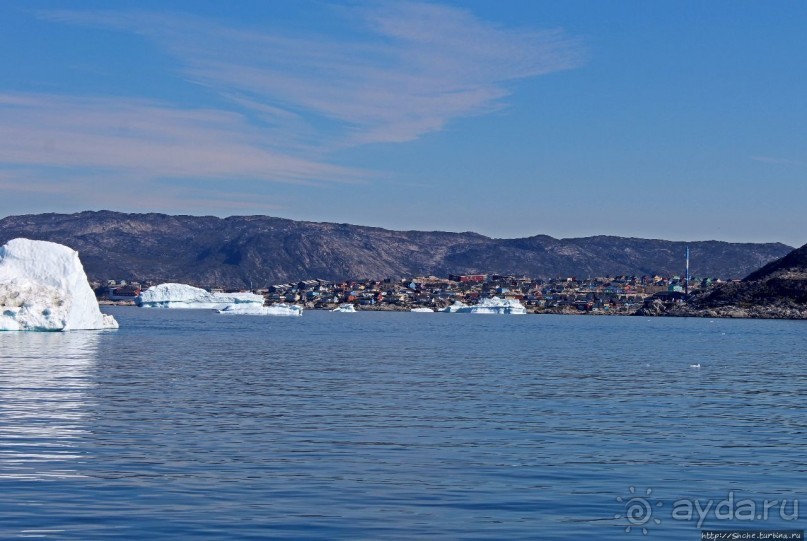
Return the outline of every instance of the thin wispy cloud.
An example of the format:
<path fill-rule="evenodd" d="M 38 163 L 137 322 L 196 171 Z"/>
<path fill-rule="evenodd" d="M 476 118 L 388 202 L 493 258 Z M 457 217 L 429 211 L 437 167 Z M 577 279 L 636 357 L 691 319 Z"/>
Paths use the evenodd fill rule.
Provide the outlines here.
<path fill-rule="evenodd" d="M 136 211 L 148 212 L 185 213 L 184 209 L 193 208 L 196 213 L 209 213 L 214 214 L 224 211 L 228 213 L 249 214 L 263 214 L 280 210 L 285 207 L 266 200 L 266 198 L 252 194 L 215 192 L 205 194 L 191 193 L 175 187 L 169 187 L 157 191 L 138 194 L 136 200 L 132 201 L 132 193 L 92 194 L 84 200 L 96 208 L 126 208 Z"/>
<path fill-rule="evenodd" d="M 143 99 L 136 86 L 126 89 L 132 94 L 112 96 L 0 91 L 0 186 L 20 198 L 41 196 L 98 205 L 163 209 L 199 208 L 266 209 L 279 208 L 266 186 L 267 182 L 317 186 L 333 183 L 360 183 L 387 178 L 388 172 L 338 165 L 341 150 L 366 144 L 406 142 L 445 128 L 452 120 L 500 110 L 513 90 L 513 81 L 575 67 L 583 61 L 580 43 L 561 31 L 508 28 L 486 22 L 463 9 L 432 4 L 393 2 L 332 6 L 333 16 L 342 21 L 326 30 L 292 33 L 282 28 L 234 26 L 192 15 L 140 12 L 55 10 L 36 12 L 38 18 L 55 25 L 89 26 L 138 36 L 174 63 L 161 72 L 192 97 L 205 100 L 203 106 L 169 97 Z"/>
<path fill-rule="evenodd" d="M 48 179 L 43 179 L 42 172 L 37 170 L 17 169 L 12 170 L 0 171 L 0 189 L 6 198 L 11 194 L 16 194 L 37 197 L 45 195 L 64 196 L 76 191 L 81 185 L 67 178 L 62 178 L 57 184 Z"/>
<path fill-rule="evenodd" d="M 146 178 L 236 178 L 278 182 L 307 183 L 330 180 L 355 181 L 362 177 L 360 172 L 278 152 L 262 133 L 237 113 L 204 109 L 184 109 L 168 104 L 135 99 L 70 97 L 49 95 L 0 94 L 0 163 L 22 166 L 38 166 L 87 169 L 112 174 L 134 174 Z"/>
<path fill-rule="evenodd" d="M 196 17 L 142 13 L 50 11 L 42 15 L 50 20 L 74 24 L 90 24 L 134 32 L 154 41 L 181 63 L 187 79 L 210 87 L 234 103 L 259 113 L 269 122 L 287 122 L 290 118 L 313 117 L 320 130 L 315 138 L 345 145 L 408 141 L 443 128 L 453 119 L 487 113 L 502 107 L 512 81 L 580 66 L 583 56 L 581 44 L 558 30 L 544 31 L 506 28 L 482 21 L 466 10 L 433 4 L 393 2 L 337 8 L 336 13 L 362 33 L 349 38 L 326 34 L 290 35 L 280 30 L 255 30 L 228 27 Z"/>
<path fill-rule="evenodd" d="M 35 202 L 57 205 L 67 211 L 109 208 L 117 208 L 141 212 L 187 213 L 190 208 L 196 213 L 218 214 L 223 211 L 252 214 L 263 214 L 286 209 L 285 201 L 269 194 L 235 189 L 228 183 L 221 189 L 216 189 L 213 185 L 188 187 L 174 184 L 169 180 L 155 181 L 135 173 L 77 170 L 70 168 L 14 168 L 0 169 L 0 189 L 4 195 L 4 202 L 16 207 L 16 212 L 36 212 L 41 209 Z"/>
<path fill-rule="evenodd" d="M 777 158 L 764 156 L 752 156 L 752 160 L 760 162 L 781 165 L 807 166 L 807 162 L 797 160 Z"/>

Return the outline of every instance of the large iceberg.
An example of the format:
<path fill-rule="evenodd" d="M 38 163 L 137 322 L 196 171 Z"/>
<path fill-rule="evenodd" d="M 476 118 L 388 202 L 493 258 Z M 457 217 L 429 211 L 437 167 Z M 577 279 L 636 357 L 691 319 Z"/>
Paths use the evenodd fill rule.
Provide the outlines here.
<path fill-rule="evenodd" d="M 526 314 L 526 309 L 518 300 L 510 299 L 501 299 L 497 297 L 482 299 L 477 305 L 467 305 L 458 301 L 442 310 L 443 312 L 456 313 L 496 314 L 504 314 L 521 315 Z"/>
<path fill-rule="evenodd" d="M 66 246 L 50 242 L 17 238 L 0 247 L 0 331 L 60 331 L 106 329 L 117 328 L 118 324 L 112 316 L 101 313 L 97 301 L 88 281 L 77 252 Z"/>
<path fill-rule="evenodd" d="M 211 293 L 203 289 L 184 284 L 172 283 L 164 283 L 149 288 L 134 300 L 138 306 L 149 308 L 175 308 L 198 309 L 211 309 L 220 310 L 232 305 L 246 304 L 252 307 L 262 307 L 264 303 L 264 296 L 248 292 L 230 293 Z"/>
<path fill-rule="evenodd" d="M 291 305 L 283 303 L 269 306 L 258 306 L 250 303 L 237 304 L 229 305 L 222 309 L 218 310 L 218 313 L 232 315 L 250 315 L 273 316 L 302 316 L 303 307 L 299 305 Z"/>

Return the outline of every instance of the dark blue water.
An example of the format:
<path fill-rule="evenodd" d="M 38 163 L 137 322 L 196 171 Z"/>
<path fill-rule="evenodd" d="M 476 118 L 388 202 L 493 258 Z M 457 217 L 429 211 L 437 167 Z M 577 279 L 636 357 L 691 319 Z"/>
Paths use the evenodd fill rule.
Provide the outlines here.
<path fill-rule="evenodd" d="M 711 512 L 704 525 L 716 528 L 804 528 L 807 521 L 807 322 L 591 317 L 306 312 L 302 318 L 220 316 L 211 312 L 110 308 L 122 326 L 117 332 L 0 333 L 0 538 L 66 539 L 599 539 L 700 539 L 697 512 L 689 520 L 671 514 L 685 501 L 724 503 L 722 517 Z M 727 519 L 743 498 L 761 507 L 765 500 L 789 501 L 783 516 L 777 506 L 761 518 L 746 513 Z M 628 520 L 626 512 L 650 505 Z"/>

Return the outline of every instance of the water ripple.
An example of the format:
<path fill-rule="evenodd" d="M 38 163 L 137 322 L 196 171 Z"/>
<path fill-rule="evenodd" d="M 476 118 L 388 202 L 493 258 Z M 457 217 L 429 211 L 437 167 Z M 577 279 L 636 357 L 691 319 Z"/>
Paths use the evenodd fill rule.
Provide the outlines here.
<path fill-rule="evenodd" d="M 531 316 L 521 318 L 363 313 L 347 316 L 310 312 L 301 318 L 218 318 L 213 313 L 116 309 L 121 329 L 114 333 L 0 333 L 0 538 L 38 536 L 51 539 L 413 539 L 625 539 L 625 522 L 613 517 L 626 509 L 615 500 L 632 486 L 652 489 L 668 512 L 653 530 L 653 539 L 696 538 L 695 524 L 671 520 L 669 507 L 678 498 L 724 498 L 731 489 L 753 497 L 804 497 L 807 420 L 803 406 L 807 336 L 800 322 L 729 321 Z"/>

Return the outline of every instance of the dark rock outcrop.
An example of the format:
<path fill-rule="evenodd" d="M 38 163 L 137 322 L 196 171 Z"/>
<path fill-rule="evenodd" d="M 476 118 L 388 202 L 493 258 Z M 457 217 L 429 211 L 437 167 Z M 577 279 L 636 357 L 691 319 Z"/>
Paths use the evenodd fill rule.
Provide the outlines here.
<path fill-rule="evenodd" d="M 397 231 L 344 224 L 307 222 L 262 216 L 237 216 L 223 219 L 209 216 L 172 216 L 161 214 L 130 214 L 104 211 L 72 214 L 49 214 L 14 216 L 0 220 L 0 244 L 16 236 L 62 243 L 78 250 L 90 278 L 173 281 L 199 285 L 218 285 L 230 287 L 261 286 L 314 277 L 332 280 L 471 273 L 520 274 L 534 277 L 681 274 L 685 242 L 602 236 L 573 239 L 557 239 L 542 235 L 519 239 L 495 239 L 472 233 Z M 743 244 L 709 241 L 688 243 L 697 275 L 728 278 L 742 276 L 791 250 L 783 244 Z"/>
<path fill-rule="evenodd" d="M 807 245 L 798 249 L 750 274 L 743 281 L 721 284 L 709 290 L 691 297 L 685 305 L 677 305 L 665 308 L 661 303 L 645 305 L 638 315 L 654 315 L 716 317 L 807 319 Z"/>

